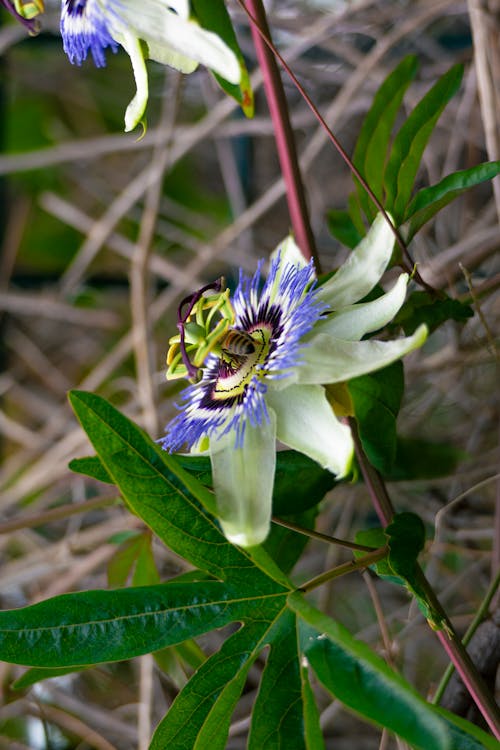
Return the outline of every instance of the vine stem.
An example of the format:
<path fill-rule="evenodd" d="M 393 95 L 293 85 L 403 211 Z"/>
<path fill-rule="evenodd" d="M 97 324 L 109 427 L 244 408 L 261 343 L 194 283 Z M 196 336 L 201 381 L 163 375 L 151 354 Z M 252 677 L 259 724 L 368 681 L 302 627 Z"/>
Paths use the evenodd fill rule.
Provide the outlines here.
<path fill-rule="evenodd" d="M 272 518 L 273 523 L 301 534 L 317 540 L 354 550 L 370 552 L 376 548 L 359 544 L 328 535 L 318 532 L 313 529 L 309 529 L 274 516 Z"/>
<path fill-rule="evenodd" d="M 262 67 L 266 94 L 275 84 L 280 86 L 282 98 L 279 103 L 275 93 L 273 97 L 279 105 L 281 116 L 286 118 L 291 132 L 286 101 L 281 80 L 275 59 L 279 61 L 294 85 L 342 158 L 364 189 L 374 204 L 384 217 L 391 229 L 398 245 L 407 263 L 401 262 L 402 267 L 432 295 L 439 294 L 420 275 L 403 238 L 397 227 L 391 221 L 381 202 L 375 194 L 368 183 L 350 158 L 340 142 L 325 121 L 318 109 L 289 66 L 272 42 L 265 12 L 261 0 L 241 0 L 237 1 L 249 18 L 253 37 L 260 65 L 274 66 L 275 74 L 272 78 L 269 74 L 267 67 Z M 278 129 L 276 135 L 279 152 Z M 262 50 L 262 60 L 258 50 Z M 271 113 L 271 103 L 268 98 Z M 273 119 L 275 129 L 277 124 Z M 293 132 L 292 141 L 294 147 Z"/>
<path fill-rule="evenodd" d="M 259 65 L 263 75 L 264 88 L 273 126 L 282 175 L 285 183 L 289 214 L 296 241 L 306 260 L 313 259 L 317 274 L 320 275 L 320 266 L 309 216 L 293 132 L 290 121 L 287 103 L 282 81 L 274 53 L 266 43 L 265 39 L 270 39 L 270 32 L 262 0 L 247 0 L 246 10 L 251 20 L 251 31 Z"/>
<path fill-rule="evenodd" d="M 388 550 L 386 545 L 371 552 L 356 560 L 352 560 L 342 564 L 317 576 L 300 586 L 298 590 L 303 593 L 307 593 L 317 587 L 336 578 L 343 576 L 356 570 L 364 569 L 377 562 L 387 556 Z"/>
<path fill-rule="evenodd" d="M 495 737 L 500 741 L 500 711 L 492 695 L 455 631 L 433 588 L 427 580 L 422 570 L 418 568 L 419 583 L 425 593 L 426 599 L 434 610 L 438 613 L 445 625 L 444 629 L 435 632 L 441 644 Z M 355 445 L 356 454 L 364 480 L 381 524 L 385 527 L 392 521 L 394 510 L 384 482 L 377 471 L 369 462 L 362 447 L 355 420 L 350 418 L 349 422 Z"/>

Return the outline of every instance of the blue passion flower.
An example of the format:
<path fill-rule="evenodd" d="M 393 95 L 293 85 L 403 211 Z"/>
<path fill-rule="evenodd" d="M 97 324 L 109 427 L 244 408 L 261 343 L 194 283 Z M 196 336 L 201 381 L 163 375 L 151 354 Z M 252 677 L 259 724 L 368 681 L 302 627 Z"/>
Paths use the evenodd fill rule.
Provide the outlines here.
<path fill-rule="evenodd" d="M 217 35 L 202 28 L 190 15 L 189 0 L 78 0 L 62 0 L 61 22 L 60 26 L 64 49 L 72 63 L 81 65 L 90 52 L 96 66 L 103 67 L 106 63 L 106 50 L 116 51 L 121 44 L 131 59 L 137 90 L 125 113 L 125 130 L 130 131 L 142 120 L 148 98 L 148 81 L 145 63 L 145 56 L 186 73 L 194 71 L 201 62 L 231 83 L 239 83 L 241 75 L 240 66 L 235 55 Z M 141 41 L 148 50 L 146 56 Z"/>
<path fill-rule="evenodd" d="M 227 539 L 244 547 L 262 543 L 269 531 L 275 468 L 276 440 L 307 455 L 341 479 L 350 471 L 354 447 L 349 427 L 336 417 L 324 386 L 343 382 L 387 365 L 424 343 L 428 331 L 423 325 L 412 336 L 393 341 L 361 340 L 364 336 L 387 325 L 404 303 L 408 276 L 402 273 L 391 290 L 371 302 L 358 303 L 379 281 L 391 257 L 394 241 L 391 229 L 380 215 L 362 241 L 339 269 L 323 286 L 317 286 L 313 264 L 306 264 L 291 237 L 275 252 L 267 278 L 261 287 L 261 266 L 251 279 L 242 274 L 226 315 L 231 325 L 221 328 L 216 345 L 211 345 L 201 368 L 201 378 L 184 390 L 179 415 L 169 424 L 161 446 L 172 452 L 187 447 L 194 453 L 208 451 L 211 461 L 218 516 Z M 202 326 L 193 319 L 187 322 L 187 341 L 203 341 Z M 173 337 L 174 350 L 180 337 Z"/>

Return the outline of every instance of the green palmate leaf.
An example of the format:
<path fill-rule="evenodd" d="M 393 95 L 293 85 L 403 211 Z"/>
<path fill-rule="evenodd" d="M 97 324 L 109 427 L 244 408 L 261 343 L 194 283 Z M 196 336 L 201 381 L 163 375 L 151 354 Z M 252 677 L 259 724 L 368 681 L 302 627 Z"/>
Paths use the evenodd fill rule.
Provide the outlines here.
<path fill-rule="evenodd" d="M 397 443 L 396 422 L 404 389 L 404 372 L 402 363 L 398 361 L 383 369 L 367 375 L 352 379 L 348 385 L 358 426 L 359 434 L 364 450 L 370 462 L 375 467 L 384 474 L 390 471 L 395 460 Z"/>
<path fill-rule="evenodd" d="M 423 225 L 428 221 L 441 209 L 467 190 L 481 183 L 492 179 L 500 173 L 500 161 L 493 161 L 478 165 L 469 169 L 456 172 L 447 176 L 437 184 L 420 190 L 415 196 L 407 208 L 404 217 L 404 223 L 401 228 L 404 239 L 409 242 Z"/>
<path fill-rule="evenodd" d="M 63 595 L 25 608 L 0 612 L 0 660 L 31 666 L 54 667 L 76 667 L 99 663 L 126 659 L 161 649 L 246 617 L 250 605 L 255 618 L 271 616 L 283 606 L 284 592 L 258 595 L 238 585 L 236 587 L 217 581 L 174 583 L 108 591 L 101 590 Z"/>
<path fill-rule="evenodd" d="M 299 632 L 302 651 L 323 685 L 346 705 L 369 720 L 394 732 L 418 750 L 461 750 L 463 740 L 434 707 L 424 701 L 400 676 L 395 673 L 363 643 L 356 640 L 342 627 L 314 608 L 298 593 L 289 596 L 289 604 L 300 616 Z M 471 733 L 465 735 L 470 743 L 467 747 L 479 750 L 483 746 L 475 738 L 471 726 Z"/>
<path fill-rule="evenodd" d="M 244 686 L 248 671 L 261 649 L 270 626 L 269 622 L 256 620 L 247 624 L 226 640 L 219 652 L 210 657 L 198 670 L 175 700 L 165 718 L 159 724 L 153 737 L 149 750 L 206 750 L 221 750 L 225 747 L 231 714 Z"/>
<path fill-rule="evenodd" d="M 237 41 L 231 20 L 226 8 L 224 0 L 191 0 L 191 4 L 198 19 L 204 28 L 217 34 L 235 54 L 239 62 L 241 73 L 241 79 L 239 85 L 231 84 L 218 74 L 214 73 L 216 79 L 225 92 L 238 101 L 247 117 L 252 117 L 254 113 L 254 100 L 248 72 L 243 55 Z"/>
<path fill-rule="evenodd" d="M 412 192 L 415 179 L 425 147 L 445 106 L 459 88 L 462 79 L 463 68 L 460 64 L 451 68 L 430 90 L 417 105 L 399 131 L 394 141 L 385 173 L 386 207 L 392 214 L 398 224 L 402 222 Z"/>
<path fill-rule="evenodd" d="M 70 393 L 70 400 L 76 414 L 94 446 L 106 470 L 120 490 L 131 511 L 140 517 L 168 547 L 198 567 L 223 580 L 227 578 L 245 583 L 250 572 L 255 585 L 269 588 L 270 578 L 262 572 L 260 577 L 249 552 L 238 549 L 226 541 L 213 518 L 207 513 L 206 508 L 214 508 L 213 494 L 181 467 L 175 457 L 163 451 L 134 424 L 102 398 L 90 393 L 74 391 Z M 260 549 L 258 566 L 265 566 L 268 562 L 273 575 L 278 575 L 271 561 L 267 560 L 264 551 Z"/>
<path fill-rule="evenodd" d="M 364 120 L 356 145 L 353 156 L 353 162 L 360 171 L 379 200 L 383 201 L 383 184 L 386 158 L 392 131 L 396 116 L 401 104 L 404 93 L 415 76 L 418 66 L 418 59 L 414 56 L 406 56 L 385 80 L 375 95 L 373 102 Z M 371 223 L 375 217 L 377 210 L 361 185 L 357 182 L 357 191 L 360 203 L 368 219 Z"/>
<path fill-rule="evenodd" d="M 303 679 L 307 679 L 301 672 L 297 651 L 296 616 L 287 609 L 275 623 L 270 637 L 271 647 L 262 677 L 258 695 L 254 705 L 248 746 L 248 750 L 266 750 L 270 748 L 287 748 L 287 750 L 314 750 L 304 735 Z M 323 746 L 319 744 L 318 750 Z"/>
<path fill-rule="evenodd" d="M 393 322 L 395 327 L 402 327 L 406 335 L 411 335 L 422 323 L 426 324 L 431 332 L 448 320 L 453 320 L 457 322 L 464 322 L 475 314 L 469 305 L 448 297 L 436 299 L 427 292 L 416 291 L 411 294 L 404 306 L 398 313 Z"/>

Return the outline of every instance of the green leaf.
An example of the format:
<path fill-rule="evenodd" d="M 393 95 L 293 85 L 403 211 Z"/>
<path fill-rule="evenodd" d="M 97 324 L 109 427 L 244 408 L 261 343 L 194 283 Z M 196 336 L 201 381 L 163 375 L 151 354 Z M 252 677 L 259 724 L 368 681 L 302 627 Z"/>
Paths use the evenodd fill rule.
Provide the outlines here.
<path fill-rule="evenodd" d="M 362 642 L 356 640 L 341 626 L 315 609 L 298 592 L 289 596 L 290 605 L 300 617 L 299 629 L 301 649 L 321 682 L 330 692 L 347 706 L 369 720 L 394 732 L 419 750 L 452 750 L 451 733 L 446 723 L 432 706 L 424 701 L 400 676 L 396 674 Z"/>
<path fill-rule="evenodd" d="M 360 171 L 379 200 L 383 202 L 383 184 L 386 159 L 393 126 L 405 92 L 416 74 L 418 67 L 418 61 L 415 56 L 411 55 L 404 58 L 385 80 L 374 97 L 373 102 L 363 122 L 353 155 L 353 162 Z M 357 191 L 360 202 L 367 217 L 371 223 L 375 217 L 377 210 L 361 185 L 357 181 Z"/>
<path fill-rule="evenodd" d="M 398 361 L 376 372 L 353 379 L 347 384 L 352 400 L 361 442 L 364 450 L 371 464 L 383 473 L 389 472 L 395 460 L 397 443 L 396 422 L 404 389 L 404 372 L 402 363 Z"/>
<path fill-rule="evenodd" d="M 406 335 L 411 335 L 422 323 L 426 324 L 431 332 L 437 329 L 440 325 L 448 320 L 453 320 L 457 322 L 464 322 L 475 314 L 473 309 L 467 304 L 445 296 L 438 298 L 431 296 L 428 292 L 416 291 L 411 294 L 403 307 L 394 319 L 393 327 L 402 327 Z"/>
<path fill-rule="evenodd" d="M 241 79 L 239 85 L 231 84 L 218 74 L 212 73 L 224 91 L 235 99 L 241 106 L 244 113 L 247 117 L 253 117 L 254 111 L 254 99 L 247 68 L 233 28 L 232 22 L 225 5 L 224 0 L 191 0 L 191 4 L 202 27 L 217 34 L 235 54 L 239 62 L 241 73 Z"/>
<path fill-rule="evenodd" d="M 370 566 L 379 576 L 390 581 L 395 584 L 405 586 L 415 597 L 418 605 L 424 615 L 434 629 L 439 630 L 447 628 L 447 624 L 441 613 L 435 609 L 434 604 L 428 601 L 423 583 L 423 579 L 421 571 L 417 564 L 417 558 L 425 543 L 425 528 L 423 523 L 417 515 L 407 512 L 394 515 L 392 522 L 384 529 L 378 528 L 360 532 L 356 536 L 356 540 L 362 544 L 382 546 L 386 541 L 389 549 L 387 557 Z M 357 551 L 353 554 L 358 560 L 362 553 Z"/>
<path fill-rule="evenodd" d="M 226 747 L 227 734 L 232 711 L 242 691 L 250 667 L 263 646 L 263 641 L 270 627 L 268 622 L 258 620 L 247 624 L 226 640 L 219 651 L 208 659 L 195 674 L 174 701 L 166 716 L 159 724 L 154 734 L 149 750 L 207 750 L 222 750 Z"/>
<path fill-rule="evenodd" d="M 283 606 L 284 594 L 258 594 L 239 585 L 235 587 L 218 581 L 197 581 L 105 591 L 100 590 L 62 595 L 24 608 L 0 612 L 0 659 L 17 664 L 46 667 L 75 667 L 130 658 L 164 648 L 247 617 L 251 598 L 252 616 L 257 619 L 271 616 Z"/>
<path fill-rule="evenodd" d="M 160 578 L 153 555 L 152 546 L 152 536 L 149 532 L 142 536 L 142 543 L 139 549 L 132 581 L 132 586 L 145 586 L 160 583 Z"/>
<path fill-rule="evenodd" d="M 425 541 L 425 528 L 421 519 L 415 514 L 408 512 L 402 512 L 395 515 L 390 524 L 386 527 L 385 532 L 388 538 L 389 550 L 389 562 L 393 571 L 413 586 L 416 582 L 415 576 L 418 556 L 424 547 Z"/>
<path fill-rule="evenodd" d="M 335 486 L 336 482 L 332 474 L 319 466 L 316 462 L 303 454 L 292 450 L 286 450 L 277 452 L 277 458 L 273 499 L 273 514 L 286 516 L 299 513 L 317 505 L 331 489 Z"/>
<path fill-rule="evenodd" d="M 247 750 L 269 750 L 273 748 L 287 748 L 287 750 L 306 750 L 307 746 L 304 735 L 304 708 L 302 698 L 302 683 L 297 648 L 296 616 L 287 609 L 274 624 L 271 640 L 271 648 L 262 677 L 258 694 L 254 706 Z"/>
<path fill-rule="evenodd" d="M 259 576 L 249 552 L 237 548 L 226 541 L 215 521 L 204 508 L 214 506 L 213 494 L 181 467 L 175 457 L 163 451 L 134 424 L 102 398 L 94 394 L 74 390 L 69 397 L 75 413 L 94 446 L 106 470 L 118 487 L 132 512 L 140 517 L 169 548 L 203 570 L 222 580 L 228 578 L 245 583 L 250 572 L 254 585 L 269 588 L 271 579 L 264 573 Z M 260 564 L 264 564 L 266 554 L 261 549 Z"/>
<path fill-rule="evenodd" d="M 110 559 L 107 566 L 107 579 L 109 587 L 120 587 L 125 585 L 139 554 L 143 541 L 143 534 L 135 534 L 123 543 Z"/>
<path fill-rule="evenodd" d="M 401 231 L 405 241 L 409 242 L 422 226 L 427 222 L 441 209 L 467 190 L 481 183 L 492 179 L 500 173 L 500 161 L 493 161 L 481 164 L 463 171 L 458 171 L 447 176 L 435 185 L 420 190 L 412 200 L 406 210 Z"/>
<path fill-rule="evenodd" d="M 308 666 L 304 659 L 300 658 L 300 667 L 302 690 L 302 696 L 304 711 L 304 721 L 306 744 L 307 750 L 325 750 L 325 746 L 320 724 L 320 717 L 314 694 L 310 684 Z"/>
<path fill-rule="evenodd" d="M 495 738 L 488 734 L 477 726 L 457 715 L 439 706 L 435 706 L 435 710 L 444 718 L 448 725 L 449 730 L 452 737 L 452 750 L 498 750 L 499 743 Z"/>
<path fill-rule="evenodd" d="M 105 483 L 114 484 L 113 480 L 107 472 L 98 456 L 91 457 L 85 457 L 71 460 L 68 465 L 69 469 L 74 472 L 81 474 Z"/>
<path fill-rule="evenodd" d="M 358 229 L 353 220 L 349 212 L 342 210 L 332 209 L 327 212 L 326 217 L 330 233 L 344 245 L 352 249 L 359 243 L 364 235 L 360 234 Z"/>
<path fill-rule="evenodd" d="M 394 463 L 389 472 L 385 473 L 386 478 L 393 481 L 403 480 L 432 479 L 438 477 L 447 476 L 453 473 L 458 463 L 468 455 L 448 442 L 437 442 L 414 438 L 404 438 L 399 436 L 397 441 L 396 456 Z"/>
<path fill-rule="evenodd" d="M 455 65 L 445 74 L 438 81 L 423 98 L 414 109 L 397 134 L 392 147 L 385 174 L 386 202 L 386 207 L 393 215 L 398 225 L 403 220 L 412 191 L 417 173 L 424 150 L 441 114 L 448 102 L 458 90 L 462 79 L 463 71 L 463 66 Z"/>

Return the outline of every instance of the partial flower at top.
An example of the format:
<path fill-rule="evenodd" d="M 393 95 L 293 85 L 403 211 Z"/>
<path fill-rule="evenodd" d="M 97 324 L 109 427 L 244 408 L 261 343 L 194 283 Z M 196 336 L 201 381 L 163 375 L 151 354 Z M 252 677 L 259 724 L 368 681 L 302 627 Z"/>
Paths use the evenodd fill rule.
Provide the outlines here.
<path fill-rule="evenodd" d="M 125 116 L 125 131 L 131 131 L 143 117 L 148 98 L 148 81 L 145 63 L 145 56 L 186 73 L 194 71 L 200 62 L 232 83 L 239 83 L 241 75 L 240 65 L 232 50 L 215 34 L 200 27 L 196 21 L 190 18 L 189 0 L 100 0 L 62 0 L 61 27 L 64 49 L 72 63 L 80 65 L 90 52 L 97 67 L 106 65 L 105 50 L 109 47 L 114 53 L 120 44 L 130 56 L 137 89 L 137 93 L 128 106 Z M 141 41 L 146 44 L 148 54 L 144 53 Z"/>
<path fill-rule="evenodd" d="M 358 303 L 379 281 L 390 259 L 395 239 L 384 217 L 378 216 L 369 232 L 331 279 L 318 288 L 312 264 L 306 265 L 291 237 L 275 253 L 268 277 L 260 291 L 261 267 L 251 279 L 240 273 L 240 281 L 232 299 L 220 294 L 211 299 L 204 290 L 183 301 L 190 302 L 187 316 L 179 316 L 180 335 L 171 339 L 169 378 L 182 373 L 201 378 L 184 391 L 180 414 L 169 424 L 161 446 L 172 452 L 187 446 L 193 452 L 209 451 L 218 516 L 227 539 L 243 547 L 261 543 L 269 532 L 275 468 L 276 440 L 310 457 L 340 478 L 349 474 L 353 453 L 351 430 L 337 418 L 328 399 L 324 385 L 339 383 L 384 367 L 424 343 L 428 332 L 423 325 L 410 337 L 392 341 L 360 340 L 366 335 L 387 325 L 404 303 L 408 276 L 403 273 L 390 291 L 370 302 Z M 214 325 L 216 311 L 221 312 L 220 320 Z M 203 360 L 199 374 L 196 366 Z"/>

